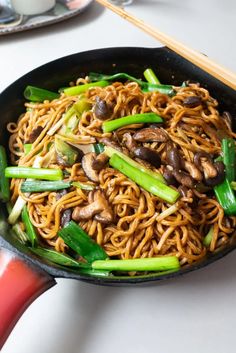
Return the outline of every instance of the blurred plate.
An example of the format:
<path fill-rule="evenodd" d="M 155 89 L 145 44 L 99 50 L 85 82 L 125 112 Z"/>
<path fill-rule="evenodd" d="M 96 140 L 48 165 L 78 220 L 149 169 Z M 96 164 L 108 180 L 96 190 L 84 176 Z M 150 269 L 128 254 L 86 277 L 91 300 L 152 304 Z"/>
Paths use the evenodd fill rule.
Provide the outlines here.
<path fill-rule="evenodd" d="M 82 12 L 91 4 L 93 0 L 58 0 L 55 7 L 49 11 L 42 14 L 37 15 L 27 16 L 19 15 L 14 12 L 7 6 L 2 8 L 2 10 L 0 13 L 0 35 L 4 35 L 23 31 L 30 30 L 36 28 L 45 26 L 65 20 L 66 20 Z"/>

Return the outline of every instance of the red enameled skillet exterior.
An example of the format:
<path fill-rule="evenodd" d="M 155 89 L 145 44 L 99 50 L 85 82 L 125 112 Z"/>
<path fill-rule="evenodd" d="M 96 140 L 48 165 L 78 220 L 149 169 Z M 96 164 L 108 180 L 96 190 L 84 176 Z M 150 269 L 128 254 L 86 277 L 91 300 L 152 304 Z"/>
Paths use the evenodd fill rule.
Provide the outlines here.
<path fill-rule="evenodd" d="M 16 120 L 24 110 L 24 102 L 23 91 L 28 84 L 48 89 L 55 90 L 66 85 L 71 81 L 92 71 L 109 74 L 119 72 L 126 72 L 137 77 L 142 77 L 142 73 L 147 67 L 151 67 L 157 72 L 161 82 L 168 84 L 181 85 L 183 81 L 188 80 L 200 82 L 202 86 L 208 89 L 213 97 L 219 101 L 219 111 L 229 110 L 232 115 L 236 117 L 236 92 L 168 49 L 164 48 L 153 49 L 147 48 L 126 47 L 124 48 L 108 48 L 79 53 L 58 59 L 42 66 L 30 72 L 16 81 L 3 92 L 0 96 L 1 126 L 0 137 L 0 144 L 7 146 L 8 138 L 5 127 L 8 122 Z M 19 317 L 32 301 L 45 291 L 56 283 L 55 278 L 59 277 L 72 278 L 102 285 L 136 285 L 146 282 L 154 282 L 179 276 L 185 273 L 198 269 L 215 261 L 234 249 L 236 245 L 234 236 L 226 247 L 206 258 L 200 262 L 174 273 L 154 274 L 146 276 L 132 277 L 106 277 L 102 278 L 80 275 L 76 272 L 52 264 L 37 257 L 14 238 L 6 222 L 6 213 L 4 204 L 2 204 L 0 210 L 3 216 L 0 225 L 0 349 L 4 343 Z"/>

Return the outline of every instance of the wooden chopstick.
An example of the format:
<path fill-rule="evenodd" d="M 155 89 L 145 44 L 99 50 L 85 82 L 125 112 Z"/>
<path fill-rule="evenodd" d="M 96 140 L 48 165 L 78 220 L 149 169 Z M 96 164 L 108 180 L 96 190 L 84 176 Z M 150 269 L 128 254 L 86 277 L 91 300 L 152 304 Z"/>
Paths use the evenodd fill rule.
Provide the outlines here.
<path fill-rule="evenodd" d="M 141 20 L 130 14 L 123 9 L 116 6 L 112 4 L 106 0 L 96 0 L 98 3 L 111 10 L 147 33 L 178 54 L 194 64 L 206 72 L 219 80 L 231 88 L 236 89 L 236 74 L 221 66 L 210 59 L 206 56 L 190 48 L 155 28 L 152 27 L 145 23 Z"/>

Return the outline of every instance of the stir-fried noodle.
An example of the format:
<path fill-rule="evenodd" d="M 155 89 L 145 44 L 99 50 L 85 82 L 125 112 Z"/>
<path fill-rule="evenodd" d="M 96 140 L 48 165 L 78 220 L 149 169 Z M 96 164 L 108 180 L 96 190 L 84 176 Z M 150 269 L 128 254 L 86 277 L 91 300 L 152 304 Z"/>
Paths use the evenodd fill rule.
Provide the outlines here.
<path fill-rule="evenodd" d="M 87 233 L 99 244 L 103 247 L 109 256 L 123 259 L 152 257 L 162 255 L 176 255 L 182 264 L 191 263 L 204 257 L 207 251 L 213 252 L 229 241 L 236 224 L 236 217 L 227 217 L 217 201 L 212 190 L 206 187 L 189 187 L 182 184 L 179 176 L 170 186 L 181 191 L 181 197 L 173 204 L 169 204 L 140 187 L 124 175 L 107 164 L 99 172 L 97 183 L 90 180 L 79 162 L 70 167 L 59 165 L 53 145 L 55 136 L 62 135 L 69 144 L 71 139 L 63 133 L 61 122 L 65 113 L 78 100 L 78 96 L 66 96 L 62 93 L 60 98 L 42 103 L 25 103 L 26 111 L 19 119 L 17 123 L 10 122 L 7 128 L 11 134 L 9 142 L 12 164 L 23 166 L 32 166 L 38 155 L 42 157 L 41 167 L 59 168 L 66 172 L 66 179 L 94 185 L 95 190 L 100 190 L 112 210 L 113 220 L 106 223 L 91 215 L 90 219 L 82 219 L 78 222 Z M 78 124 L 73 131 L 73 144 L 84 147 L 103 141 L 112 141 L 122 149 L 124 153 L 129 155 L 152 170 L 157 171 L 154 166 L 133 156 L 126 144 L 126 138 L 145 128 L 155 129 L 157 127 L 141 124 L 131 125 L 120 128 L 114 132 L 104 133 L 102 129 L 103 121 L 97 118 L 93 108 L 98 98 L 106 102 L 111 110 L 109 120 L 140 113 L 155 112 L 164 119 L 163 127 L 158 127 L 166 137 L 161 141 L 135 141 L 140 146 L 150 148 L 158 153 L 162 162 L 158 169 L 163 175 L 168 166 L 167 157 L 169 145 L 174 148 L 184 165 L 182 178 L 193 174 L 196 167 L 194 160 L 195 155 L 200 152 L 208 153 L 215 158 L 220 155 L 222 136 L 236 138 L 227 121 L 221 117 L 217 108 L 218 102 L 210 96 L 208 91 L 197 84 L 176 88 L 176 94 L 172 97 L 156 92 L 143 93 L 137 83 L 129 82 L 125 84 L 117 82 L 103 88 L 95 87 L 86 92 L 85 96 L 91 104 L 92 109 L 83 112 Z M 62 213 L 67 209 L 73 210 L 77 207 L 82 208 L 91 203 L 93 191 L 85 190 L 71 186 L 67 192 L 61 193 L 57 191 L 26 194 L 20 191 L 21 179 L 12 179 L 11 184 L 12 203 L 14 203 L 19 195 L 26 201 L 31 221 L 43 241 L 60 252 L 67 252 L 67 247 L 57 234 L 61 226 Z M 39 125 L 41 128 L 33 143 L 31 151 L 26 155 L 23 148 Z M 201 104 L 194 106 L 183 104 L 186 98 L 195 96 L 200 98 Z M 203 239 L 212 226 L 213 234 L 209 249 L 204 246 Z M 169 165 L 169 173 L 174 169 Z"/>

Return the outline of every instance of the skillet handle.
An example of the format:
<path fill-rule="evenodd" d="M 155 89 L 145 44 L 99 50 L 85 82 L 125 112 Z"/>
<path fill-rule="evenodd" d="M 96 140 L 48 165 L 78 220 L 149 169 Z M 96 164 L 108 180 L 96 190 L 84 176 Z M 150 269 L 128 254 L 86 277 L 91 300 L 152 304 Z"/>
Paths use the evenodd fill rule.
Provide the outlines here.
<path fill-rule="evenodd" d="M 56 284 L 55 279 L 45 272 L 38 269 L 13 253 L 7 250 L 0 248 L 0 351 L 11 331 L 20 317 L 26 309 L 38 296 L 51 287 Z"/>

